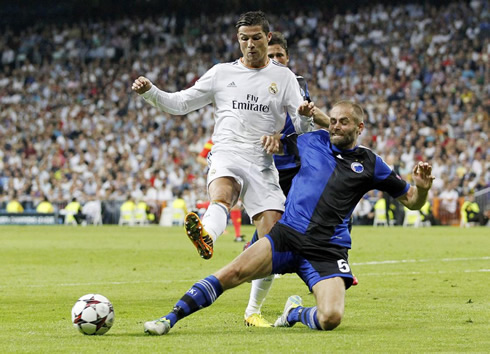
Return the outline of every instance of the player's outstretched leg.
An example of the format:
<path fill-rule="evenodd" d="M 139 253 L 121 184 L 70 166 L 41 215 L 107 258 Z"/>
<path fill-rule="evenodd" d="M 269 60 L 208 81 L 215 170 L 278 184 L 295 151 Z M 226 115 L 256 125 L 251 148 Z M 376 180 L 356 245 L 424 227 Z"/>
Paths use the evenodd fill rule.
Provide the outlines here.
<path fill-rule="evenodd" d="M 197 311 L 210 305 L 223 293 L 223 289 L 219 281 L 215 276 L 211 275 L 206 278 L 201 280 L 194 284 L 176 304 L 171 312 L 157 320 L 144 323 L 144 332 L 151 335 L 162 335 L 167 334 L 177 321 Z"/>
<path fill-rule="evenodd" d="M 196 248 L 200 256 L 204 259 L 210 259 L 213 254 L 213 240 L 203 227 L 200 219 L 196 214 L 191 212 L 186 215 L 184 225 L 188 237 Z"/>

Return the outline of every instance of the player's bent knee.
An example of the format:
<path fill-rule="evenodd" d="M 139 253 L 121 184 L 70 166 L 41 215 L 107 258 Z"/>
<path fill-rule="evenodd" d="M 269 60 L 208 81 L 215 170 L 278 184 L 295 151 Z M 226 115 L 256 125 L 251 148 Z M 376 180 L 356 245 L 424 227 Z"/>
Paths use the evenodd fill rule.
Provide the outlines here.
<path fill-rule="evenodd" d="M 317 314 L 317 318 L 323 330 L 332 330 L 339 326 L 341 322 L 342 318 L 343 315 L 341 311 L 338 311 L 332 310 L 330 311 L 322 312 L 318 311 Z"/>

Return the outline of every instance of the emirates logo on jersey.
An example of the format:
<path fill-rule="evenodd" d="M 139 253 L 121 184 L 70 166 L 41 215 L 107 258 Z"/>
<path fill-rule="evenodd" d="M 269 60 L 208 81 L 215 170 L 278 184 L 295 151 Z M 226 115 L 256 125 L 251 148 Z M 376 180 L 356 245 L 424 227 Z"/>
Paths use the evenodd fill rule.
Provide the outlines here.
<path fill-rule="evenodd" d="M 358 162 L 354 162 L 351 164 L 351 168 L 354 172 L 359 174 L 363 172 L 364 170 L 364 168 L 362 164 Z"/>
<path fill-rule="evenodd" d="M 247 102 L 242 102 L 235 100 L 232 101 L 232 108 L 234 109 L 243 110 L 256 111 L 266 113 L 270 112 L 269 111 L 269 107 L 270 106 L 259 103 L 259 97 L 252 94 L 247 94 Z"/>
<path fill-rule="evenodd" d="M 271 83 L 271 84 L 268 89 L 271 94 L 276 94 L 278 92 L 278 88 L 276 83 Z"/>

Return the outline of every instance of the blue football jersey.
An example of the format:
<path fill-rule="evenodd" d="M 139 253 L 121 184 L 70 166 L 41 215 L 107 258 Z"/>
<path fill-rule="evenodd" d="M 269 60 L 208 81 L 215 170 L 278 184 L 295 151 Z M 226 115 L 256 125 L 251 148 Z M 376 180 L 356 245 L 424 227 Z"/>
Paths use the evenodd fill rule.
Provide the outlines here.
<path fill-rule="evenodd" d="M 294 229 L 306 237 L 303 243 L 306 250 L 310 249 L 314 253 L 318 254 L 319 248 L 325 247 L 329 244 L 350 248 L 351 240 L 348 224 L 353 210 L 359 201 L 369 190 L 376 189 L 385 191 L 395 198 L 402 196 L 408 191 L 410 185 L 399 177 L 382 159 L 368 148 L 358 146 L 351 150 L 340 150 L 331 144 L 329 133 L 323 129 L 313 132 L 300 135 L 293 134 L 282 139 L 285 149 L 290 153 L 300 155 L 301 168 L 294 178 L 285 206 L 285 211 L 280 222 Z"/>

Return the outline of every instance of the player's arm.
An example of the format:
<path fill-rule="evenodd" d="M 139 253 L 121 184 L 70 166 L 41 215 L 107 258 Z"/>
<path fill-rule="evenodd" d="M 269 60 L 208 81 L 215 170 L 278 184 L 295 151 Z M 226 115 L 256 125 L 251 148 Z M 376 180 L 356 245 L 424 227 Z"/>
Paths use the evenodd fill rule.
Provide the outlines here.
<path fill-rule="evenodd" d="M 313 119 L 314 123 L 323 128 L 329 128 L 330 119 L 328 115 L 317 107 L 314 107 L 313 112 Z M 306 80 L 301 76 L 296 77 L 298 83 L 300 87 L 300 91 L 303 95 L 303 99 L 311 103 L 311 98 Z"/>
<path fill-rule="evenodd" d="M 314 107 L 313 112 L 313 119 L 314 123 L 322 127 L 323 128 L 328 128 L 330 123 L 330 118 L 327 114 L 317 107 Z"/>
<path fill-rule="evenodd" d="M 216 71 L 215 66 L 207 72 L 191 87 L 185 90 L 173 93 L 169 93 L 161 90 L 151 83 L 151 81 L 145 77 L 141 76 L 133 82 L 132 89 L 143 97 L 148 103 L 157 108 L 168 113 L 178 115 L 183 115 L 212 103 L 213 99 L 213 94 L 212 87 L 214 75 Z"/>
<path fill-rule="evenodd" d="M 432 183 L 435 178 L 431 173 L 432 171 L 432 166 L 425 162 L 420 162 L 415 165 L 412 171 L 412 175 L 414 183 L 414 185 L 411 185 L 407 193 L 397 198 L 398 201 L 408 208 L 412 210 L 416 210 L 422 208 L 426 201 L 428 196 L 428 192 L 432 185 Z"/>

